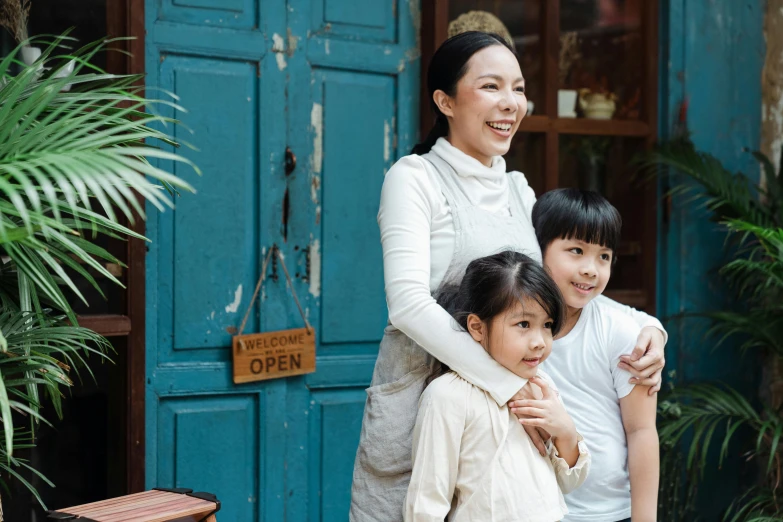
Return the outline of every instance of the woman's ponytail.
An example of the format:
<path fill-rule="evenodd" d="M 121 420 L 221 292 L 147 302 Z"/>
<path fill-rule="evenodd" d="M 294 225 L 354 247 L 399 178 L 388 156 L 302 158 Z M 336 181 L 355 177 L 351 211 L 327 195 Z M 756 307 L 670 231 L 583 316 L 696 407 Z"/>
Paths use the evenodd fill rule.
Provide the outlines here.
<path fill-rule="evenodd" d="M 429 152 L 439 138 L 448 136 L 449 127 L 447 118 L 439 111 L 437 111 L 437 116 L 434 124 L 424 141 L 414 146 L 411 152 L 411 154 L 423 155 Z"/>

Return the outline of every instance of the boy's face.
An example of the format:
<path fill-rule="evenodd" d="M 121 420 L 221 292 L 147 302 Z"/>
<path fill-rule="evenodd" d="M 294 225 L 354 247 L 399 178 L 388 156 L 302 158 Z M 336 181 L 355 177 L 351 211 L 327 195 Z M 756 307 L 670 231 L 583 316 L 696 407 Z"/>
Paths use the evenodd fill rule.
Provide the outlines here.
<path fill-rule="evenodd" d="M 476 341 L 480 342 L 493 358 L 508 369 L 521 377 L 529 379 L 535 377 L 539 366 L 551 353 L 553 339 L 552 330 L 553 321 L 539 303 L 532 299 L 524 299 L 523 303 L 516 303 L 512 308 L 492 319 L 490 326 L 483 322 L 476 316 L 471 314 L 468 319 L 468 330 Z"/>
<path fill-rule="evenodd" d="M 547 247 L 543 257 L 544 265 L 547 269 L 560 290 L 568 307 L 580 309 L 587 305 L 589 301 L 601 294 L 604 290 L 610 278 L 613 252 L 607 247 L 574 239 L 557 239 Z"/>

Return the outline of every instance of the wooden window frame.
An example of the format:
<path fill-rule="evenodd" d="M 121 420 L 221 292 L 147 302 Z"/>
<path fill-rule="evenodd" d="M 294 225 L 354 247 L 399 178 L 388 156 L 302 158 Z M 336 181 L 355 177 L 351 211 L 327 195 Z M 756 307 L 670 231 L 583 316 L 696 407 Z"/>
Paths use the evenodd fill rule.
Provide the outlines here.
<path fill-rule="evenodd" d="M 658 22 L 659 0 L 642 0 L 641 26 L 642 46 L 642 90 L 644 95 L 639 120 L 601 120 L 556 118 L 557 104 L 560 25 L 560 0 L 539 0 L 541 7 L 540 31 L 543 45 L 542 68 L 544 114 L 526 116 L 517 131 L 544 135 L 544 183 L 546 191 L 559 187 L 559 148 L 561 135 L 592 135 L 643 139 L 648 150 L 655 142 L 658 134 Z M 608 291 L 607 295 L 623 303 L 654 313 L 656 308 L 657 189 L 653 182 L 638 186 L 643 207 L 644 233 L 642 240 L 644 283 L 639 289 Z M 422 72 L 420 104 L 421 108 L 420 131 L 422 137 L 427 135 L 434 120 L 428 97 L 426 82 L 426 72 L 432 56 L 440 44 L 447 39 L 449 18 L 449 0 L 422 0 L 421 62 Z"/>

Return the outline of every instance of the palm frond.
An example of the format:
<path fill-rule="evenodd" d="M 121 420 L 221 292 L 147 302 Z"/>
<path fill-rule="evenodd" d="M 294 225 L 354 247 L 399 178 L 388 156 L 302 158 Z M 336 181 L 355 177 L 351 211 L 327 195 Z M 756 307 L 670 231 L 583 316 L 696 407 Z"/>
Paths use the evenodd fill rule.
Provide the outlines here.
<path fill-rule="evenodd" d="M 31 421 L 37 422 L 46 421 L 40 414 L 39 389 L 43 389 L 51 396 L 60 395 L 60 388 L 72 385 L 68 372 L 82 367 L 89 369 L 84 358 L 92 354 L 104 359 L 111 350 L 111 346 L 106 339 L 88 329 L 70 325 L 63 317 L 15 311 L 1 311 L 0 316 L 0 330 L 7 346 L 0 354 L 0 421 L 3 425 L 4 439 L 0 446 L 9 456 L 13 454 L 13 442 L 14 424 L 11 409 L 29 414 Z M 11 399 L 11 395 L 23 398 L 23 402 Z M 70 362 L 65 364 L 62 360 Z"/>
<path fill-rule="evenodd" d="M 690 140 L 676 140 L 662 145 L 649 155 L 639 161 L 642 171 L 650 175 L 657 175 L 663 170 L 673 175 L 679 175 L 696 182 L 697 184 L 680 183 L 671 190 L 675 194 L 690 195 L 702 204 L 721 220 L 727 219 L 740 218 L 761 226 L 773 226 L 778 224 L 775 216 L 766 205 L 761 204 L 758 197 L 759 189 L 748 177 L 741 173 L 733 173 L 724 168 L 720 161 L 710 154 L 697 151 Z"/>
<path fill-rule="evenodd" d="M 183 109 L 171 100 L 144 98 L 135 84 L 141 77 L 109 74 L 91 65 L 89 59 L 117 40 L 90 43 L 73 52 L 59 53 L 64 37 L 59 37 L 46 47 L 38 61 L 14 76 L 10 74 L 11 55 L 0 61 L 0 255 L 7 255 L 13 264 L 34 286 L 32 302 L 46 301 L 76 321 L 62 286 L 69 288 L 78 299 L 85 299 L 64 267 L 71 268 L 101 293 L 100 286 L 92 273 L 120 285 L 101 263 L 110 259 L 108 253 L 90 245 L 84 239 L 87 234 L 106 233 L 129 237 L 141 237 L 117 223 L 120 215 L 132 223 L 136 217 L 146 217 L 138 195 L 160 210 L 173 205 L 164 187 L 191 192 L 193 188 L 182 179 L 152 165 L 150 159 L 187 164 L 198 174 L 198 169 L 190 160 L 159 147 L 179 146 L 174 138 L 160 130 L 177 124 L 176 120 L 155 110 L 158 106 L 171 113 Z M 69 63 L 75 64 L 71 72 L 65 68 Z"/>
<path fill-rule="evenodd" d="M 129 86 L 140 77 L 112 75 L 104 72 L 80 74 L 85 62 L 78 52 L 86 53 L 87 57 L 114 40 L 110 40 L 92 49 L 86 47 L 72 55 L 56 55 L 57 41 L 48 48 L 40 60 L 15 77 L 5 76 L 6 84 L 0 91 L 0 190 L 15 209 L 21 225 L 30 233 L 47 213 L 42 205 L 45 201 L 55 217 L 64 211 L 77 216 L 97 203 L 105 215 L 115 222 L 117 209 L 132 223 L 136 213 L 143 217 L 143 210 L 133 192 L 137 192 L 159 209 L 173 204 L 156 183 L 165 183 L 180 190 L 193 191 L 192 187 L 181 179 L 151 165 L 148 159 L 152 158 L 188 164 L 198 173 L 198 169 L 190 160 L 151 145 L 155 142 L 172 145 L 176 140 L 154 127 L 177 122 L 171 118 L 154 113 L 154 105 L 164 105 L 173 109 L 180 109 L 176 104 L 142 98 Z M 69 60 L 78 60 L 73 71 L 61 78 L 36 73 L 43 67 Z M 0 220 L 0 241 L 8 241 L 4 220 Z M 79 87 L 66 92 L 61 91 L 67 85 Z M 148 111 L 142 119 L 136 118 L 143 111 Z"/>
<path fill-rule="evenodd" d="M 730 506 L 723 518 L 723 522 L 779 522 L 783 521 L 783 511 L 781 510 L 780 501 L 772 490 L 761 488 L 752 488 L 736 499 Z"/>
<path fill-rule="evenodd" d="M 720 446 L 719 467 L 728 453 L 728 447 L 734 434 L 742 426 L 759 427 L 762 421 L 757 411 L 742 395 L 729 387 L 710 384 L 696 384 L 680 388 L 673 392 L 666 403 L 662 404 L 662 410 L 665 414 L 660 424 L 659 433 L 660 438 L 670 444 L 679 444 L 687 434 L 692 434 L 687 453 L 687 467 L 697 467 L 702 470 L 706 467 L 708 450 L 716 432 L 720 427 L 723 437 Z M 676 410 L 670 408 L 674 401 L 678 406 Z"/>

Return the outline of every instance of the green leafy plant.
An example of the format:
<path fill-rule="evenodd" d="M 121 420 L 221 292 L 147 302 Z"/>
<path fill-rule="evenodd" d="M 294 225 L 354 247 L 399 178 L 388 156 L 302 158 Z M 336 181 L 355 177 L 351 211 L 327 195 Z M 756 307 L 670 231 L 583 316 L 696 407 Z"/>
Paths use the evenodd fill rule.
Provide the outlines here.
<path fill-rule="evenodd" d="M 99 279 L 121 284 L 105 267 L 105 263 L 121 262 L 93 241 L 101 234 L 117 238 L 144 238 L 121 223 L 145 218 L 144 200 L 161 210 L 172 205 L 173 191 L 192 191 L 191 185 L 152 164 L 156 159 L 185 163 L 199 170 L 182 156 L 165 150 L 178 145 L 165 130 L 179 122 L 156 111 L 161 108 L 170 113 L 182 109 L 171 99 L 145 97 L 140 76 L 110 74 L 90 64 L 94 54 L 107 51 L 118 39 L 91 43 L 70 52 L 66 46 L 75 42 L 66 36 L 37 38 L 24 44 L 44 47 L 37 61 L 27 66 L 16 58 L 23 45 L 0 61 L 0 425 L 0 484 L 6 491 L 9 478 L 21 481 L 41 500 L 22 472 L 39 473 L 14 455 L 16 450 L 34 445 L 37 425 L 51 418 L 46 412 L 49 406 L 59 418 L 62 414 L 61 403 L 64 390 L 73 385 L 72 376 L 82 369 L 89 373 L 88 357 L 105 361 L 112 346 L 101 336 L 80 326 L 68 297 L 86 301 L 74 279 L 84 278 L 100 293 Z"/>
<path fill-rule="evenodd" d="M 774 361 L 783 357 L 783 179 L 766 157 L 759 153 L 753 153 L 764 169 L 766 185 L 757 184 L 744 174 L 730 172 L 713 156 L 697 151 L 689 140 L 683 138 L 664 145 L 643 161 L 645 168 L 657 170 L 662 167 L 682 180 L 673 191 L 701 204 L 728 234 L 727 246 L 734 257 L 720 269 L 720 273 L 743 305 L 742 309 L 713 311 L 695 314 L 710 321 L 708 335 L 717 336 L 719 345 L 730 338 L 738 341 L 740 351 L 758 350 Z M 766 404 L 757 397 L 747 397 L 727 386 L 713 383 L 692 383 L 676 387 L 660 405 L 659 434 L 662 446 L 670 451 L 684 444 L 685 450 L 682 460 L 689 478 L 686 494 L 691 500 L 710 458 L 717 453 L 719 468 L 728 457 L 731 445 L 753 440 L 744 449 L 743 458 L 756 463 L 761 477 L 756 486 L 734 499 L 723 519 L 732 522 L 783 521 L 783 504 L 780 497 L 783 478 L 783 418 L 780 405 Z M 737 434 L 741 432 L 753 434 L 739 441 Z"/>

